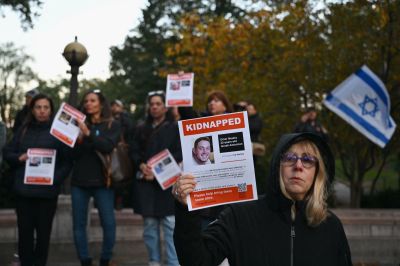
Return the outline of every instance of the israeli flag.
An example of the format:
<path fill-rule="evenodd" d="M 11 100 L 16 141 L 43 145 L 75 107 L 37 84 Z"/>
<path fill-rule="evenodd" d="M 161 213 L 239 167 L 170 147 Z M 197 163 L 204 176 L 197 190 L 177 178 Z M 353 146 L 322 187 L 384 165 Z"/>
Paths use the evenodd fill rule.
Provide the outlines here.
<path fill-rule="evenodd" d="M 390 98 L 383 83 L 368 67 L 364 65 L 340 84 L 330 93 L 326 97 L 323 102 L 326 107 L 335 113 L 376 144 L 383 148 L 388 143 L 396 128 L 396 124 L 390 116 Z"/>

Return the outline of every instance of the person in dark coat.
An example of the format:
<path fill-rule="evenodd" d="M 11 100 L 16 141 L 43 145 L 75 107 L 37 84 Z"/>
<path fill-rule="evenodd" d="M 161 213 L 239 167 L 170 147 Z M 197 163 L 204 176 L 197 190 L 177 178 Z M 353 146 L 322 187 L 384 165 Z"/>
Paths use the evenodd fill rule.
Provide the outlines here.
<path fill-rule="evenodd" d="M 15 134 L 18 130 L 23 124 L 29 113 L 29 107 L 30 103 L 34 96 L 38 95 L 39 93 L 40 92 L 36 89 L 34 89 L 27 91 L 25 94 L 25 103 L 22 109 L 18 111 L 15 118 L 14 123 L 12 130 L 13 133 Z"/>
<path fill-rule="evenodd" d="M 248 115 L 249 126 L 250 136 L 252 142 L 258 142 L 259 140 L 259 136 L 262 130 L 263 124 L 263 122 L 255 106 L 252 102 L 248 101 L 239 101 L 233 105 L 234 111 L 237 112 L 247 111 Z"/>
<path fill-rule="evenodd" d="M 130 140 L 134 134 L 134 127 L 133 122 L 131 118 L 128 113 L 124 110 L 124 106 L 121 100 L 116 99 L 111 102 L 111 107 L 112 115 L 114 120 L 120 123 L 121 127 L 121 135 L 119 141 L 120 145 L 124 145 L 128 146 L 131 141 Z M 130 198 L 131 194 L 131 190 L 132 186 L 130 185 L 132 178 L 114 185 L 115 199 L 115 210 L 121 210 L 124 206 L 124 202 Z M 130 160 L 129 158 L 126 159 Z"/>
<path fill-rule="evenodd" d="M 174 236 L 175 244 L 180 264 L 184 266 L 204 265 L 209 266 L 218 265 L 226 256 L 231 266 L 256 266 L 260 265 L 299 266 L 317 265 L 332 266 L 352 266 L 351 256 L 346 236 L 342 225 L 337 216 L 327 209 L 327 197 L 329 187 L 333 180 L 335 173 L 335 163 L 334 158 L 329 147 L 321 137 L 312 133 L 283 134 L 272 155 L 270 172 L 267 181 L 267 192 L 265 196 L 255 201 L 230 205 L 219 215 L 218 219 L 202 232 L 200 224 L 200 218 L 197 211 L 188 212 L 186 204 L 186 196 L 194 190 L 196 184 L 193 175 L 184 175 L 179 178 L 174 186 L 173 193 L 176 199 L 176 224 Z"/>
<path fill-rule="evenodd" d="M 92 258 L 89 253 L 88 247 L 87 230 L 87 220 L 89 202 L 91 197 L 93 197 L 98 210 L 103 231 L 103 242 L 99 266 L 105 266 L 112 265 L 111 262 L 116 234 L 116 225 L 114 211 L 114 192 L 111 186 L 111 182 L 110 178 L 106 176 L 101 160 L 97 152 L 105 154 L 110 154 L 115 147 L 119 139 L 121 133 L 120 128 L 120 124 L 112 119 L 110 106 L 107 100 L 101 92 L 97 90 L 90 90 L 84 94 L 80 105 L 82 111 L 86 116 L 86 123 L 78 122 L 81 132 L 73 151 L 74 157 L 74 167 L 71 180 L 71 185 L 73 224 L 73 230 L 75 246 L 82 266 L 88 266 L 92 265 Z"/>
<path fill-rule="evenodd" d="M 18 231 L 18 252 L 20 260 L 22 266 L 27 266 L 38 265 L 42 266 L 46 265 L 53 219 L 55 214 L 60 187 L 64 180 L 67 176 L 71 168 L 71 163 L 68 156 L 69 148 L 51 135 L 50 130 L 54 112 L 53 102 L 47 95 L 39 94 L 33 98 L 28 107 L 29 111 L 24 123 L 18 130 L 11 141 L 4 149 L 4 159 L 10 164 L 14 177 L 14 188 L 16 195 L 16 207 Z M 34 148 L 56 150 L 54 175 L 53 180 L 53 184 L 28 184 L 24 182 L 26 161 L 28 158 L 27 151 Z M 44 160 L 46 158 L 38 157 Z"/>
<path fill-rule="evenodd" d="M 257 110 L 254 104 L 250 102 L 247 102 L 246 109 L 248 113 L 249 124 L 250 136 L 252 142 L 256 142 L 260 141 L 260 137 L 259 137 L 263 127 L 263 123 L 262 119 L 257 111 Z"/>
<path fill-rule="evenodd" d="M 120 122 L 121 126 L 121 132 L 123 137 L 126 142 L 129 142 L 129 140 L 132 136 L 134 126 L 133 122 L 128 113 L 124 110 L 124 106 L 122 101 L 117 99 L 111 102 L 111 108 L 113 119 Z"/>
<path fill-rule="evenodd" d="M 167 265 L 178 265 L 178 262 L 175 249 L 173 242 L 173 231 L 175 226 L 174 207 L 174 200 L 171 194 L 171 188 L 164 190 L 160 186 L 151 171 L 151 169 L 147 162 L 150 158 L 167 148 L 178 163 L 182 161 L 181 149 L 178 129 L 177 124 L 172 114 L 165 106 L 165 97 L 163 93 L 159 92 L 150 93 L 147 100 L 149 107 L 147 119 L 143 122 L 139 124 L 135 131 L 135 136 L 131 145 L 131 157 L 135 165 L 138 169 L 136 179 L 134 180 L 133 195 L 134 197 L 133 206 L 135 213 L 142 214 L 144 221 L 144 231 L 143 236 L 149 255 L 149 265 L 161 265 L 160 230 L 160 225 L 163 227 Z"/>

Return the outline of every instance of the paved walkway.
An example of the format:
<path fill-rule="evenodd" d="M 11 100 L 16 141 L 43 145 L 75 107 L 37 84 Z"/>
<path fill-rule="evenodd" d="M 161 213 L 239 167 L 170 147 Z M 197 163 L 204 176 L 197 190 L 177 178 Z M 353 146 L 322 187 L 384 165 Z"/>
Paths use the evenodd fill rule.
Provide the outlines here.
<path fill-rule="evenodd" d="M 114 259 L 118 266 L 147 266 L 147 254 L 144 243 L 141 241 L 131 242 L 133 241 L 118 241 L 114 249 Z M 81 266 L 76 255 L 75 249 L 73 244 L 52 244 L 49 251 L 48 266 Z M 16 244 L 12 243 L 6 244 L 2 243 L 0 246 L 0 266 L 10 266 L 16 249 Z M 101 248 L 101 243 L 90 243 L 90 250 L 96 260 L 96 265 L 98 265 L 98 260 Z"/>

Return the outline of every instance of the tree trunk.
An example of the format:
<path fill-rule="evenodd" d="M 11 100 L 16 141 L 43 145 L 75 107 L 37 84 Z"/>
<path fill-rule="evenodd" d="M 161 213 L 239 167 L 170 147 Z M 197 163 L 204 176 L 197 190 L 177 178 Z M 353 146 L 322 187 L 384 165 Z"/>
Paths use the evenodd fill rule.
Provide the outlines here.
<path fill-rule="evenodd" d="M 360 208 L 361 204 L 362 189 L 362 182 L 356 181 L 352 181 L 350 185 L 351 196 L 350 207 L 355 208 Z"/>

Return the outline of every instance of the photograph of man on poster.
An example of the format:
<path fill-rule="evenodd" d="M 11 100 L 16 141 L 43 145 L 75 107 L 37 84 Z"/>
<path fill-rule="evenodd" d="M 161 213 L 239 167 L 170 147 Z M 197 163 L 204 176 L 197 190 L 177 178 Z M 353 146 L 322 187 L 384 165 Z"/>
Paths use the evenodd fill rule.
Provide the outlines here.
<path fill-rule="evenodd" d="M 213 154 L 212 140 L 211 136 L 207 136 L 205 137 L 201 137 L 196 139 L 193 146 L 192 152 L 193 164 L 196 165 L 203 165 L 210 164 L 214 163 Z"/>

